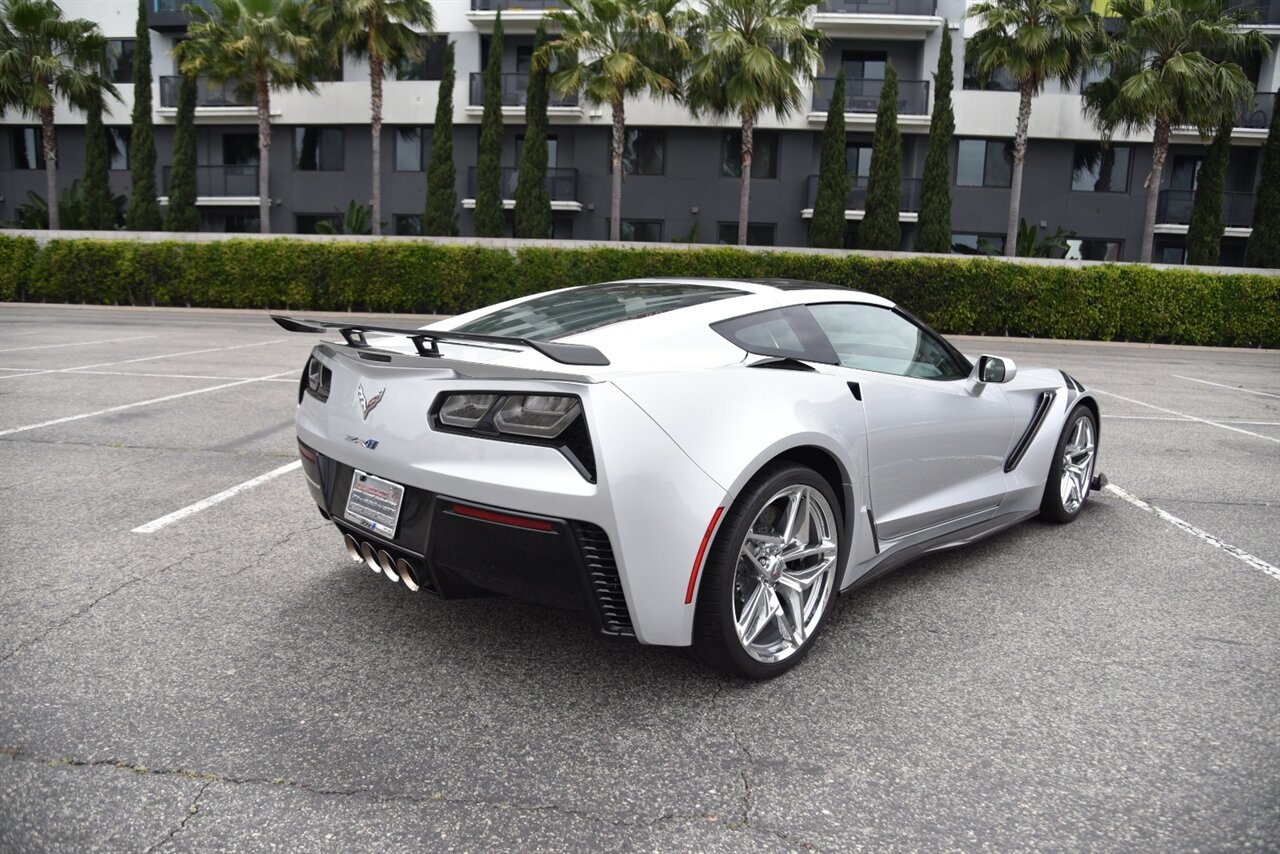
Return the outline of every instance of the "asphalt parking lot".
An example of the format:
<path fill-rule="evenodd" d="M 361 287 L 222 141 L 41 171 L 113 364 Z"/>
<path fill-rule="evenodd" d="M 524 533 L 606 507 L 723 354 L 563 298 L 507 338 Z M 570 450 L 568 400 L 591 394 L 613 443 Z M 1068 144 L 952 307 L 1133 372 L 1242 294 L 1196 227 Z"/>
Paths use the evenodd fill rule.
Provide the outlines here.
<path fill-rule="evenodd" d="M 1097 495 L 1071 527 L 1030 522 L 964 550 L 927 558 L 837 602 L 832 621 L 803 666 L 767 685 L 726 681 L 677 652 L 595 637 L 577 615 L 498 598 L 444 602 L 412 593 L 350 562 L 334 529 L 318 515 L 297 469 L 292 423 L 297 374 L 315 338 L 284 333 L 257 312 L 0 305 L 0 805 L 0 851 L 473 849 L 610 850 L 1275 850 L 1280 847 L 1280 425 L 1280 353 L 1260 351 L 997 339 L 956 339 L 963 349 L 1064 368 L 1098 391 L 1104 410 L 1100 466 L 1119 490 Z M 272 473 L 216 504 L 199 502 Z"/>

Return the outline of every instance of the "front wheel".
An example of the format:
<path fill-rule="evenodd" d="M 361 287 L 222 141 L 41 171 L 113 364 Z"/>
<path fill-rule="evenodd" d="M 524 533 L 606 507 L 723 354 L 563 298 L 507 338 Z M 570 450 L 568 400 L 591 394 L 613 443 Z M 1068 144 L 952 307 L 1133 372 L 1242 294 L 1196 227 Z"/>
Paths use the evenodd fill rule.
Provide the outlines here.
<path fill-rule="evenodd" d="M 807 467 L 787 464 L 766 469 L 750 483 L 727 513 L 707 559 L 695 617 L 694 652 L 705 662 L 728 673 L 750 679 L 770 679 L 793 667 L 807 652 L 829 613 L 840 565 L 841 523 L 836 496 L 826 480 Z"/>
<path fill-rule="evenodd" d="M 1042 500 L 1040 514 L 1044 519 L 1065 524 L 1074 520 L 1087 500 L 1091 486 L 1096 456 L 1096 439 L 1097 433 L 1095 417 L 1087 406 L 1076 406 L 1069 416 L 1056 448 Z"/>

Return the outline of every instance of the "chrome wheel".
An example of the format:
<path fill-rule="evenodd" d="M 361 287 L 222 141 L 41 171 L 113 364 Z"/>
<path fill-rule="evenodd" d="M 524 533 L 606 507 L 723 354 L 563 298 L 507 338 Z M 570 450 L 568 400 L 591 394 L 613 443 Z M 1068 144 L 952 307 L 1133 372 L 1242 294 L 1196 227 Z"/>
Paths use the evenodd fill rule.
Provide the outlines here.
<path fill-rule="evenodd" d="M 819 624 L 833 589 L 837 571 L 838 527 L 831 505 L 819 490 L 809 485 L 792 485 L 781 490 L 768 500 L 754 519 L 739 550 L 733 582 L 733 617 L 739 643 L 750 657 L 765 664 L 785 660 L 801 649 Z"/>
<path fill-rule="evenodd" d="M 1061 462 L 1061 475 L 1059 491 L 1063 509 L 1069 514 L 1075 514 L 1087 498 L 1089 492 L 1095 455 L 1094 429 L 1091 419 L 1087 417 L 1081 417 L 1076 421 L 1072 432 L 1065 445 Z"/>

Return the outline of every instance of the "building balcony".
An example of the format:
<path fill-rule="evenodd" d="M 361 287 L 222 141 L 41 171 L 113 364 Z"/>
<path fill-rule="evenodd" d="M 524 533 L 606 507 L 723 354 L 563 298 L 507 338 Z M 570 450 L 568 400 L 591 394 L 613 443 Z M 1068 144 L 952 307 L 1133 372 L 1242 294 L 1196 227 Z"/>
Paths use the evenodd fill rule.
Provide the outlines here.
<path fill-rule="evenodd" d="M 845 113 L 852 114 L 849 121 L 855 126 L 850 130 L 873 126 L 884 81 L 876 79 L 851 78 L 845 80 Z M 918 127 L 927 128 L 929 108 L 929 81 L 899 80 L 897 106 L 900 126 L 905 128 Z M 809 119 L 812 124 L 825 122 L 830 103 L 830 94 L 834 86 L 835 78 L 819 78 L 815 82 Z"/>
<path fill-rule="evenodd" d="M 191 16 L 185 11 L 185 7 L 189 5 L 199 6 L 207 10 L 211 9 L 211 0 L 150 0 L 147 12 L 148 19 L 147 23 L 149 28 L 161 32 L 180 32 L 186 30 L 191 20 Z"/>
<path fill-rule="evenodd" d="M 904 222 L 917 222 L 920 208 L 922 185 L 922 178 L 902 179 L 900 188 L 899 219 Z M 862 220 L 865 214 L 867 187 L 867 177 L 852 177 L 852 185 L 845 204 L 845 219 L 850 220 Z M 810 175 L 807 181 L 806 204 L 801 213 L 802 218 L 809 219 L 812 215 L 817 196 L 819 175 Z"/>
<path fill-rule="evenodd" d="M 1194 203 L 1194 190 L 1165 190 L 1159 193 L 1156 222 L 1156 230 L 1162 233 L 1185 233 L 1186 227 L 1190 222 Z M 1250 230 L 1253 218 L 1255 197 L 1253 192 L 1226 192 L 1224 196 L 1223 211 L 1225 226 L 1229 235 L 1234 228 Z"/>
<path fill-rule="evenodd" d="M 1253 12 L 1254 22 L 1253 26 L 1269 29 L 1280 29 L 1280 0 L 1232 0 L 1228 4 L 1228 9 L 1237 9 L 1241 8 Z"/>
<path fill-rule="evenodd" d="M 256 107 L 252 102 L 240 98 L 235 94 L 235 82 L 221 82 L 202 77 L 197 82 L 196 116 L 226 116 L 239 118 L 256 115 Z M 182 78 L 178 76 L 163 76 L 159 78 L 160 88 L 160 104 L 157 112 L 162 116 L 176 117 Z M 273 108 L 272 114 L 276 115 L 279 111 Z"/>
<path fill-rule="evenodd" d="M 937 14 L 937 0 L 826 0 L 818 6 L 814 26 L 831 36 L 854 36 L 860 38 L 878 38 L 902 40 L 923 40 L 944 22 Z"/>
<path fill-rule="evenodd" d="M 548 168 L 546 178 L 546 187 L 551 199 L 551 206 L 553 211 L 581 211 L 583 206 L 577 198 L 577 186 L 578 170 L 574 168 Z M 501 171 L 501 191 L 504 208 L 514 210 L 518 171 L 515 167 L 503 167 Z M 469 167 L 467 179 L 467 197 L 460 202 L 464 208 L 473 209 L 478 191 L 478 172 L 476 167 Z"/>
<path fill-rule="evenodd" d="M 504 31 L 509 34 L 533 34 L 547 11 L 566 8 L 562 0 L 472 0 L 471 8 L 465 15 L 480 32 L 492 33 L 494 22 L 499 11 L 501 11 Z"/>
<path fill-rule="evenodd" d="M 197 165 L 196 172 L 197 206 L 246 206 L 257 205 L 260 199 L 258 186 L 259 170 L 256 164 L 239 165 Z M 170 189 L 172 166 L 165 166 L 162 171 L 162 203 L 167 201 Z"/>
<path fill-rule="evenodd" d="M 526 73 L 502 73 L 501 78 L 501 103 L 504 115 L 523 117 L 526 102 L 530 75 Z M 548 110 L 550 115 L 580 115 L 579 97 L 576 93 L 563 96 L 553 90 L 549 93 Z M 483 112 L 484 98 L 482 73 L 473 72 L 470 76 L 470 97 L 467 112 L 471 114 L 479 114 Z"/>
<path fill-rule="evenodd" d="M 1277 100 L 1277 92 L 1256 92 L 1250 104 L 1246 105 L 1240 112 L 1236 121 L 1236 127 L 1266 132 L 1273 118 Z"/>

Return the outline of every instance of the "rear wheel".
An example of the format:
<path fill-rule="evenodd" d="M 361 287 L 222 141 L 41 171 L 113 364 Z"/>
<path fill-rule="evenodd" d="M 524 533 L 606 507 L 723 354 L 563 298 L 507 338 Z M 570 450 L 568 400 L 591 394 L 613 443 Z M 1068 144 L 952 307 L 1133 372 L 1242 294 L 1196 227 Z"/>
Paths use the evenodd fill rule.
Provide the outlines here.
<path fill-rule="evenodd" d="M 1096 456 L 1096 422 L 1091 410 L 1082 405 L 1076 407 L 1069 416 L 1057 446 L 1046 484 L 1040 511 L 1043 518 L 1065 524 L 1074 520 L 1087 500 L 1091 486 Z"/>
<path fill-rule="evenodd" d="M 751 679 L 773 678 L 791 668 L 807 653 L 829 612 L 840 564 L 841 523 L 836 497 L 827 481 L 808 467 L 786 464 L 762 471 L 746 488 L 725 517 L 704 568 L 694 632 L 694 651 L 704 662 L 732 674 Z"/>

